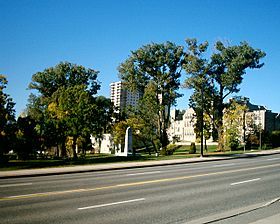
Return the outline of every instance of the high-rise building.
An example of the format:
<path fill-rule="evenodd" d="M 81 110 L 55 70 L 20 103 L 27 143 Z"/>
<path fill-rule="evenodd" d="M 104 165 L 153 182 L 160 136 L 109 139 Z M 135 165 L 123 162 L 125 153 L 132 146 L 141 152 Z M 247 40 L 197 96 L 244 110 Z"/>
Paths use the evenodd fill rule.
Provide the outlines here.
<path fill-rule="evenodd" d="M 126 89 L 124 83 L 120 81 L 116 82 L 114 82 L 110 84 L 110 96 L 111 100 L 116 108 L 117 108 L 117 111 L 120 112 L 122 111 L 129 105 L 134 107 L 137 106 L 139 100 L 141 96 L 142 95 L 138 92 L 134 93 Z"/>

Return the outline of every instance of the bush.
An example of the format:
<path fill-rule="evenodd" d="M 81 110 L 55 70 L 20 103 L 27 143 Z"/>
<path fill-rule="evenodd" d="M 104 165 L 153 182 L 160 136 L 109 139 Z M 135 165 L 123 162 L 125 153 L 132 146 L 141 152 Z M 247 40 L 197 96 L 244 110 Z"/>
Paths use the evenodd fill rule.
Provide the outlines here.
<path fill-rule="evenodd" d="M 196 146 L 194 142 L 191 142 L 189 153 L 190 154 L 195 154 L 196 152 Z"/>
<path fill-rule="evenodd" d="M 273 131 L 271 135 L 272 146 L 275 147 L 279 147 L 280 145 L 280 131 Z"/>
<path fill-rule="evenodd" d="M 7 155 L 0 154 L 0 165 L 6 165 L 7 164 L 9 160 L 9 156 Z"/>
<path fill-rule="evenodd" d="M 181 146 L 173 145 L 175 144 L 171 144 L 167 146 L 162 148 L 162 151 L 161 149 L 160 154 L 166 156 L 171 155 Z"/>

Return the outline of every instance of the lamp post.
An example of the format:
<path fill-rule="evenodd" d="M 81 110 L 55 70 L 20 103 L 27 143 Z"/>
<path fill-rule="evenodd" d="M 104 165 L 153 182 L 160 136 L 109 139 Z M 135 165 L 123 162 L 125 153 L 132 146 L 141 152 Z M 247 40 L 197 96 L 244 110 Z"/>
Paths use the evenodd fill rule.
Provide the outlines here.
<path fill-rule="evenodd" d="M 262 148 L 262 138 L 261 133 L 262 129 L 261 120 L 261 106 L 258 106 L 259 110 L 259 135 L 260 141 L 259 145 L 260 151 Z"/>
<path fill-rule="evenodd" d="M 201 155 L 199 156 L 203 157 L 203 136 L 204 122 L 204 118 L 203 120 L 204 116 L 204 87 L 203 82 L 202 80 L 201 87 L 201 124 L 200 128 L 201 136 L 201 145 L 200 147 L 201 151 Z"/>

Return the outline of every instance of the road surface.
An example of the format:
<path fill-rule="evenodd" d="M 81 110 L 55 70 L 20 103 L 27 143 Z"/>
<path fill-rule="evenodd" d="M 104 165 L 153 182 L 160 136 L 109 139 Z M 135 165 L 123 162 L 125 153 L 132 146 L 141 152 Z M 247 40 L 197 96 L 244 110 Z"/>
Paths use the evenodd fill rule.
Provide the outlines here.
<path fill-rule="evenodd" d="M 280 210 L 279 202 L 280 192 L 280 154 L 276 155 L 220 161 L 141 168 L 73 174 L 36 177 L 3 179 L 0 180 L 0 223 L 6 224 L 11 223 L 50 223 L 54 224 L 73 223 L 107 224 L 108 223 L 132 224 L 143 223 L 236 223 L 253 223 L 270 218 L 278 219 Z"/>

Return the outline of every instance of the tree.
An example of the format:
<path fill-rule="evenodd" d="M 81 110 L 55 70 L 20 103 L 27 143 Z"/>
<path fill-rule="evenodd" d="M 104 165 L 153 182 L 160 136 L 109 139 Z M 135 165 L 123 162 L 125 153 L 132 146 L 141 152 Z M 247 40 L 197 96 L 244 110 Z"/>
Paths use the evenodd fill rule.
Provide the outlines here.
<path fill-rule="evenodd" d="M 39 146 L 39 138 L 36 129 L 36 125 L 35 121 L 31 118 L 27 116 L 25 117 L 19 117 L 17 121 L 17 128 L 16 135 L 17 139 L 15 149 L 16 152 L 21 159 L 26 159 L 37 156 L 36 155 L 37 151 L 40 147 Z"/>
<path fill-rule="evenodd" d="M 15 135 L 14 137 L 15 127 L 15 112 L 14 107 L 15 103 L 13 102 L 11 97 L 6 93 L 5 94 L 4 90 L 7 86 L 8 82 L 5 76 L 4 75 L 0 75 L 0 156 L 12 149 L 12 146 L 14 141 Z"/>
<path fill-rule="evenodd" d="M 241 42 L 240 45 L 230 46 L 225 46 L 220 40 L 215 43 L 216 52 L 212 54 L 208 61 L 202 60 L 200 52 L 206 52 L 205 46 L 203 44 L 197 45 L 196 39 L 191 41 L 187 41 L 189 53 L 188 51 L 186 54 L 184 65 L 191 68 L 191 72 L 186 71 L 189 75 L 186 81 L 194 90 L 196 94 L 200 95 L 204 93 L 200 91 L 200 89 L 209 90 L 209 99 L 208 101 L 213 109 L 212 117 L 214 126 L 215 126 L 218 132 L 219 146 L 219 150 L 224 150 L 224 146 L 223 137 L 224 133 L 223 120 L 223 112 L 227 105 L 226 100 L 229 95 L 235 93 L 239 92 L 239 86 L 242 82 L 243 76 L 248 68 L 260 68 L 264 65 L 259 60 L 264 57 L 265 53 L 258 49 L 254 49 L 245 42 Z M 204 88 L 198 87 L 197 83 L 203 83 Z M 201 78 L 200 73 L 204 74 L 203 77 L 203 81 Z M 191 57 L 187 56 L 191 55 Z"/>
<path fill-rule="evenodd" d="M 131 53 L 130 57 L 118 67 L 120 78 L 127 83 L 127 88 L 131 91 L 137 90 L 142 92 L 151 80 L 156 84 L 156 91 L 157 99 L 156 104 L 159 109 L 158 128 L 160 135 L 160 139 L 162 147 L 166 146 L 168 143 L 167 132 L 166 132 L 169 125 L 170 110 L 171 106 L 175 104 L 177 98 L 181 95 L 177 92 L 180 85 L 179 79 L 181 75 L 181 63 L 183 52 L 183 47 L 174 45 L 174 43 L 168 42 L 161 44 L 155 44 L 155 43 L 146 45 Z"/>
<path fill-rule="evenodd" d="M 208 45 L 208 41 L 201 44 L 198 44 L 196 39 L 186 39 L 186 41 L 188 48 L 184 55 L 183 65 L 182 66 L 188 75 L 189 77 L 185 80 L 184 87 L 194 90 L 189 102 L 190 107 L 194 109 L 196 118 L 196 124 L 195 131 L 197 135 L 201 137 L 201 156 L 203 156 L 203 151 L 204 127 L 205 129 L 204 120 L 204 114 L 209 114 L 209 118 L 210 116 L 211 100 L 206 100 L 209 99 L 211 95 L 212 90 L 209 84 L 209 65 L 208 60 L 203 58 L 203 54 L 206 52 Z"/>
<path fill-rule="evenodd" d="M 157 121 L 159 116 L 156 101 L 157 103 L 157 96 L 155 91 L 157 86 L 151 80 L 148 84 L 144 91 L 143 97 L 139 101 L 137 107 L 131 107 L 127 109 L 126 114 L 127 118 L 124 120 L 116 123 L 114 127 L 114 143 L 124 145 L 125 134 L 127 127 L 131 127 L 133 131 L 133 143 L 136 144 L 138 143 L 144 145 L 149 153 L 151 153 L 149 146 L 153 145 L 155 151 L 157 151 L 154 141 L 159 140 L 159 134 L 157 129 L 158 125 Z"/>
<path fill-rule="evenodd" d="M 143 125 L 141 127 L 143 128 L 140 131 L 141 140 L 150 153 L 148 146 L 148 145 L 152 144 L 155 151 L 156 152 L 157 152 L 157 148 L 155 142 L 159 140 L 160 138 L 160 131 L 158 128 L 159 124 L 157 123 L 160 121 L 158 112 L 160 108 L 158 107 L 160 107 L 157 103 L 157 96 L 156 91 L 157 87 L 155 83 L 151 80 L 147 85 L 144 92 L 143 96 L 140 100 L 137 108 L 136 111 L 139 120 L 142 120 Z"/>
<path fill-rule="evenodd" d="M 86 86 L 82 84 L 71 87 L 61 87 L 57 90 L 53 96 L 55 100 L 49 104 L 48 111 L 52 114 L 54 119 L 64 124 L 64 130 L 65 136 L 69 136 L 72 140 L 72 152 L 75 158 L 77 158 L 76 149 L 77 141 L 79 137 L 89 137 L 94 128 L 95 122 L 96 124 L 94 98 L 86 90 Z"/>
<path fill-rule="evenodd" d="M 252 48 L 249 44 L 245 42 L 241 42 L 240 45 L 226 47 L 220 40 L 215 45 L 217 52 L 211 56 L 211 69 L 210 73 L 211 79 L 214 84 L 215 92 L 217 95 L 216 109 L 217 119 L 217 127 L 219 139 L 219 149 L 224 151 L 223 136 L 224 132 L 223 123 L 223 111 L 226 105 L 225 100 L 230 94 L 240 92 L 238 87 L 242 82 L 243 76 L 248 68 L 260 68 L 265 64 L 260 63 L 260 59 L 264 57 L 265 53 L 261 50 Z"/>
<path fill-rule="evenodd" d="M 224 142 L 226 147 L 231 150 L 236 150 L 240 144 L 241 140 L 245 141 L 245 129 L 244 131 L 245 125 L 245 114 L 248 109 L 247 105 L 241 101 L 237 101 L 239 100 L 235 98 L 231 99 L 229 104 L 226 109 L 225 107 L 223 118 L 224 132 L 225 132 L 224 137 Z"/>
<path fill-rule="evenodd" d="M 74 150 L 78 137 L 89 137 L 90 132 L 93 132 L 96 122 L 98 122 L 98 118 L 93 115 L 96 110 L 94 93 L 95 95 L 100 87 L 100 83 L 96 80 L 98 72 L 92 69 L 87 69 L 80 65 L 77 65 L 66 62 L 62 62 L 54 67 L 49 68 L 37 73 L 32 76 L 32 81 L 29 86 L 30 89 L 34 89 L 38 91 L 39 95 L 33 98 L 32 104 L 29 107 L 29 113 L 33 114 L 33 116 L 39 119 L 42 118 L 44 125 L 41 126 L 43 135 L 49 137 L 44 140 L 51 140 L 50 136 L 52 136 L 50 132 L 58 134 L 56 140 L 61 147 L 62 151 L 62 155 L 65 155 L 65 145 L 67 136 L 73 137 L 73 154 L 76 158 L 76 151 Z M 45 145 L 57 144 L 54 142 L 52 143 L 48 143 Z"/>
<path fill-rule="evenodd" d="M 157 104 L 157 100 L 156 89 L 157 87 L 153 81 L 150 81 L 146 87 L 144 91 L 143 97 L 139 101 L 137 107 L 131 108 L 126 112 L 128 117 L 126 120 L 129 126 L 133 127 L 134 133 L 134 139 L 138 140 L 141 144 L 145 146 L 146 150 L 151 154 L 149 146 L 153 146 L 156 153 L 157 149 L 155 142 L 160 139 L 160 134 L 158 129 L 159 113 L 158 114 L 159 109 Z"/>
<path fill-rule="evenodd" d="M 103 134 L 108 133 L 111 131 L 112 127 L 112 118 L 114 114 L 114 111 L 113 104 L 110 99 L 107 98 L 103 96 L 98 96 L 95 100 L 95 113 L 94 117 L 97 118 L 98 118 L 98 122 L 94 122 L 94 132 L 92 133 L 98 141 L 99 143 L 99 149 L 101 146 L 101 142 L 103 138 Z"/>

